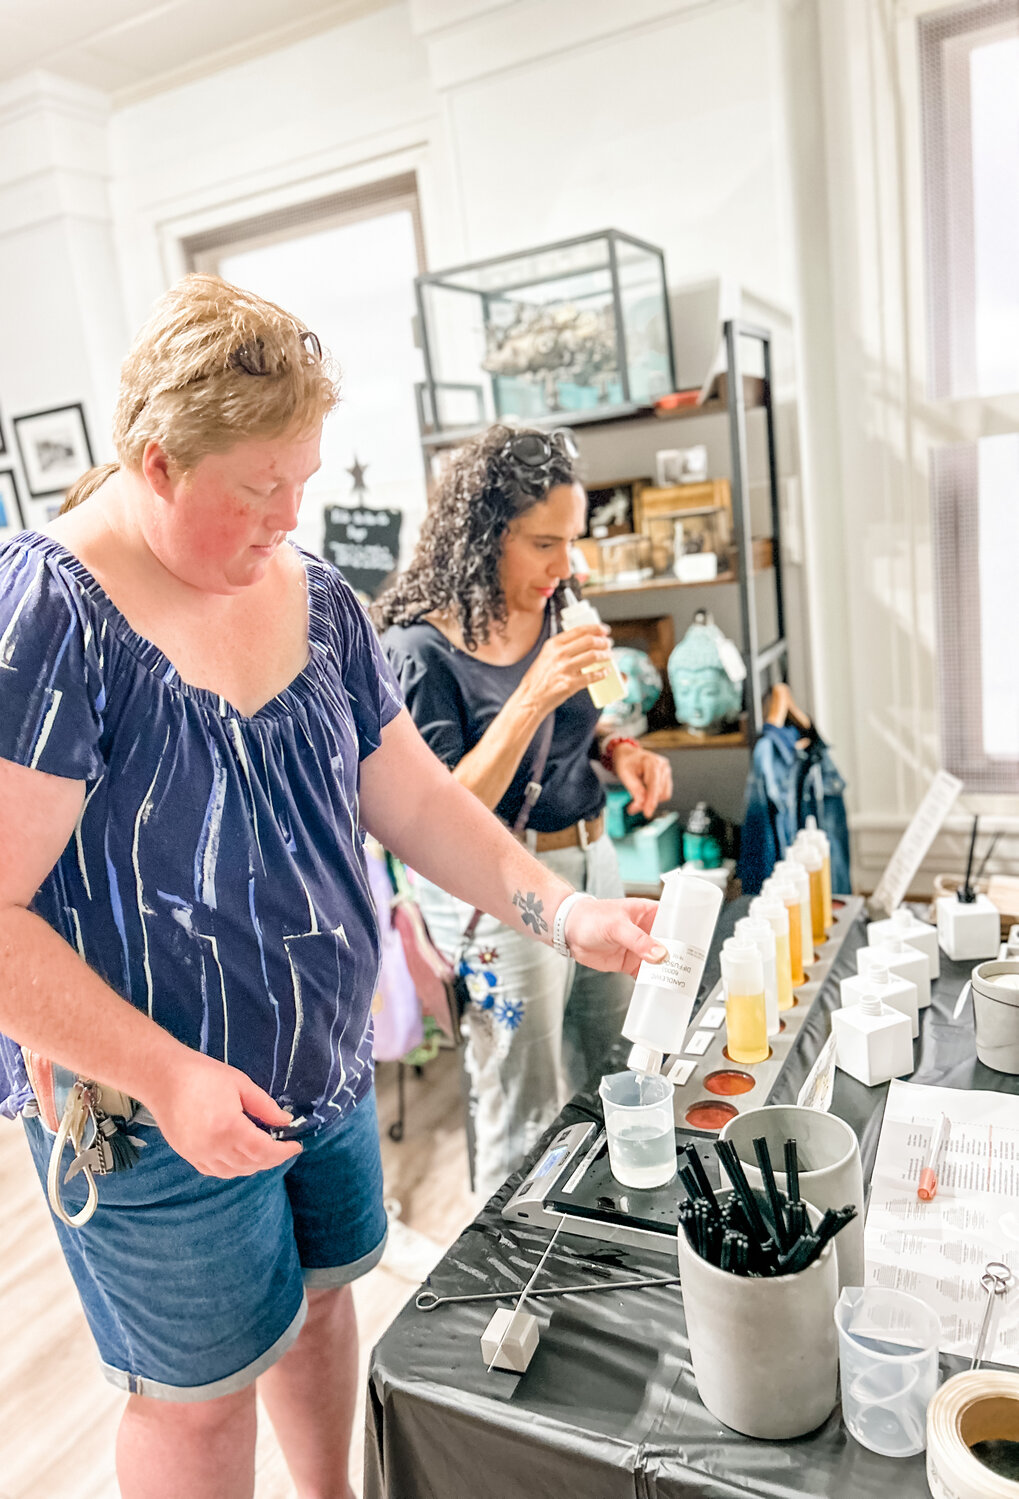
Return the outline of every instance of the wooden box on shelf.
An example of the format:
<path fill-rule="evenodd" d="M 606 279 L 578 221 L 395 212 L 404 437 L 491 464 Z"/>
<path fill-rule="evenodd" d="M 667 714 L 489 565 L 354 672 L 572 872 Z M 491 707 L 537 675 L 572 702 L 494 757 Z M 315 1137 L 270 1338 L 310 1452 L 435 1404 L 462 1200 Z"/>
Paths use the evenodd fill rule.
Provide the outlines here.
<path fill-rule="evenodd" d="M 719 518 L 720 546 L 729 547 L 732 533 L 732 502 L 730 481 L 723 478 L 703 482 L 661 487 L 648 485 L 635 494 L 633 504 L 635 529 L 643 529 L 646 517 L 674 513 L 681 510 L 717 508 L 723 512 Z"/>
<path fill-rule="evenodd" d="M 725 749 L 744 748 L 748 745 L 745 717 L 741 717 L 739 726 L 722 733 L 710 734 L 695 733 L 688 728 L 675 724 L 674 713 L 671 725 L 659 728 L 649 722 L 649 733 L 644 736 L 641 741 L 644 746 L 657 751 L 685 749 Z"/>
<path fill-rule="evenodd" d="M 651 482 L 648 476 L 599 482 L 587 488 L 588 508 L 588 535 L 597 538 L 630 533 L 638 529 L 634 517 L 634 510 L 639 501 L 640 494 Z"/>

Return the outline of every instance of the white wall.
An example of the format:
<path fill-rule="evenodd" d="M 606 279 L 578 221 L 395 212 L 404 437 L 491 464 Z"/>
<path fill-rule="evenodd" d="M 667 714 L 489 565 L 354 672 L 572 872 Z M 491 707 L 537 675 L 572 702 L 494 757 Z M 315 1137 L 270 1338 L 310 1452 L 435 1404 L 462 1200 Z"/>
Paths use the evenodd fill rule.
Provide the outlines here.
<path fill-rule="evenodd" d="M 790 423 L 787 451 L 803 445 L 801 475 L 806 514 L 789 517 L 806 561 L 797 618 L 811 611 L 816 658 L 813 687 L 798 683 L 837 748 L 862 834 L 860 877 L 870 884 L 938 762 L 925 444 L 932 438 L 917 390 L 918 223 L 907 50 L 909 0 L 588 0 L 403 0 L 342 27 L 112 112 L 106 132 L 117 256 L 114 260 L 94 161 L 71 163 L 90 185 L 88 214 L 65 196 L 56 214 L 26 223 L 0 215 L 0 285 L 25 287 L 0 310 L 0 399 L 12 407 L 89 400 L 95 430 L 106 424 L 124 327 L 108 297 L 115 275 L 131 327 L 181 266 L 180 239 L 198 231 L 413 169 L 419 177 L 427 258 L 433 268 L 614 224 L 664 246 L 672 285 L 712 275 L 790 311 L 806 420 Z M 0 134 L 0 209 L 13 201 L 4 136 Z M 52 339 L 61 358 L 40 352 Z"/>
<path fill-rule="evenodd" d="M 443 90 L 464 223 L 464 250 L 473 259 L 611 226 L 622 228 L 663 247 L 672 284 L 713 276 L 728 278 L 788 306 L 792 295 L 790 244 L 782 202 L 778 80 L 765 64 L 773 45 L 773 8 L 762 0 L 741 0 L 696 7 L 672 4 L 642 22 L 639 7 L 614 7 L 615 30 L 595 32 L 585 40 L 584 7 L 569 6 L 575 24 L 570 46 L 558 46 L 549 15 L 563 6 L 525 1 L 474 21 L 456 69 L 448 68 Z M 531 43 L 530 55 L 521 57 L 524 35 Z M 516 19 L 515 35 L 508 39 L 505 28 Z"/>
<path fill-rule="evenodd" d="M 109 428 L 118 367 L 125 348 L 126 327 L 116 268 L 109 197 L 108 142 L 109 101 L 94 92 L 45 75 L 32 74 L 0 88 L 0 405 L 10 454 L 0 456 L 0 468 L 15 468 L 23 501 L 28 497 L 14 438 L 13 417 L 82 401 L 97 461 L 110 456 Z M 41 520 L 41 510 L 29 508 L 29 520 Z"/>

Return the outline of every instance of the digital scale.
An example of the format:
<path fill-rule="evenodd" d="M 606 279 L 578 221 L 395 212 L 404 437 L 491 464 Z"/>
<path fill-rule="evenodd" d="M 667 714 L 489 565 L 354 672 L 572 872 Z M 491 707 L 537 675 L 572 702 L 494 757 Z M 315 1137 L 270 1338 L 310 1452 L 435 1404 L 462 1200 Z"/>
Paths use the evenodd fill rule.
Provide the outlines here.
<path fill-rule="evenodd" d="M 562 1232 L 662 1253 L 675 1259 L 679 1204 L 687 1195 L 677 1176 L 659 1188 L 639 1189 L 623 1186 L 610 1174 L 605 1129 L 592 1122 L 582 1122 L 560 1130 L 503 1209 L 504 1218 L 555 1229 L 565 1215 Z M 677 1129 L 677 1146 L 694 1145 L 713 1186 L 720 1186 L 719 1162 L 707 1136 Z"/>
<path fill-rule="evenodd" d="M 604 1128 L 599 1123 L 583 1122 L 560 1129 L 501 1211 L 506 1219 L 555 1229 L 566 1216 L 562 1232 L 674 1256 L 679 1204 L 687 1196 L 677 1176 L 661 1187 L 644 1190 L 623 1187 L 610 1173 Z M 725 1053 L 724 998 L 720 981 L 699 1009 L 687 1031 L 674 1091 L 677 1145 L 694 1144 L 713 1184 L 719 1184 L 719 1165 L 711 1144 L 726 1121 L 741 1112 L 767 1103 L 786 1060 L 864 902 L 857 896 L 835 900 L 835 922 L 809 970 L 809 981 L 797 990 L 795 1007 L 782 1013 L 782 1031 L 772 1039 L 769 1059 L 754 1066 L 733 1063 Z"/>

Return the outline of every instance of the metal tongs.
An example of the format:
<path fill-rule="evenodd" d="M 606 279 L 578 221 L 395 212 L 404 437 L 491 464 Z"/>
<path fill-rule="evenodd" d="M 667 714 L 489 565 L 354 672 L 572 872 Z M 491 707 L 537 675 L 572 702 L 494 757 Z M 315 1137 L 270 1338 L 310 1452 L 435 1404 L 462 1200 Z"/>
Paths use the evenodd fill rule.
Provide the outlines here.
<path fill-rule="evenodd" d="M 971 1371 L 978 1368 L 985 1356 L 994 1307 L 996 1298 L 1005 1295 L 1011 1288 L 1014 1283 L 1014 1276 L 1009 1266 L 1001 1262 L 989 1262 L 981 1276 L 980 1285 L 987 1293 L 987 1303 L 974 1354 L 970 1367 Z"/>
<path fill-rule="evenodd" d="M 582 1294 L 599 1291 L 615 1291 L 636 1288 L 679 1284 L 680 1277 L 676 1275 L 668 1277 L 635 1279 L 615 1282 L 607 1281 L 576 1285 L 545 1287 L 528 1292 L 528 1300 L 541 1297 L 572 1294 Z M 509 1288 L 504 1291 L 443 1297 L 430 1288 L 424 1288 L 415 1296 L 415 1305 L 418 1310 L 427 1312 L 446 1305 L 490 1301 L 520 1296 L 520 1288 Z"/>

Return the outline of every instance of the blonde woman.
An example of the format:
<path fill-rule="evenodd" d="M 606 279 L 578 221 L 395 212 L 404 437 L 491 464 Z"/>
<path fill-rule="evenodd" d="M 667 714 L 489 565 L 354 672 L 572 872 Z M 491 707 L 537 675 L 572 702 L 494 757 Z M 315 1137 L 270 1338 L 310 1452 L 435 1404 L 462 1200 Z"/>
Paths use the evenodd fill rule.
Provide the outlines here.
<path fill-rule="evenodd" d="M 386 1232 L 371 1072 L 370 1008 L 379 948 L 361 844 L 364 828 L 438 884 L 547 944 L 554 939 L 592 967 L 629 970 L 659 950 L 649 937 L 653 903 L 576 899 L 568 884 L 540 865 L 424 747 L 366 619 L 338 573 L 287 543 L 336 390 L 315 338 L 283 310 L 211 277 L 189 277 L 161 299 L 125 361 L 114 429 L 119 463 L 87 475 L 47 534 L 27 532 L 0 550 L 0 1113 L 21 1114 L 42 1176 L 54 1147 L 25 1072 L 23 1048 L 127 1096 L 108 1130 L 141 1144 L 134 1168 L 99 1177 L 99 1205 L 88 1223 L 57 1228 L 108 1378 L 129 1393 L 117 1445 L 123 1499 L 251 1499 L 257 1379 L 302 1499 L 344 1498 L 358 1353 L 349 1283 L 380 1259 Z M 85 1205 L 84 1170 L 60 1188 L 65 1219 Z M 58 1183 L 73 1162 L 70 1147 L 55 1168 Z"/>

